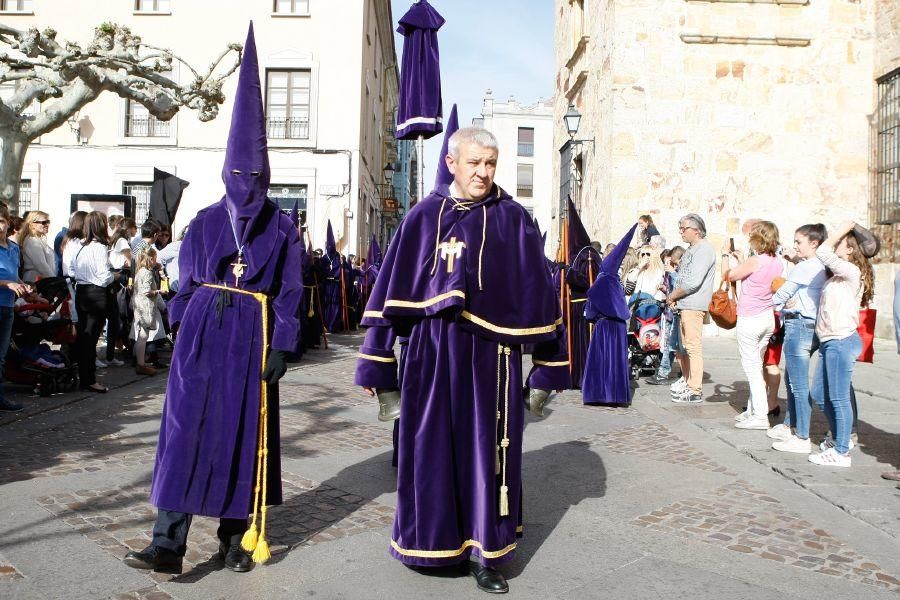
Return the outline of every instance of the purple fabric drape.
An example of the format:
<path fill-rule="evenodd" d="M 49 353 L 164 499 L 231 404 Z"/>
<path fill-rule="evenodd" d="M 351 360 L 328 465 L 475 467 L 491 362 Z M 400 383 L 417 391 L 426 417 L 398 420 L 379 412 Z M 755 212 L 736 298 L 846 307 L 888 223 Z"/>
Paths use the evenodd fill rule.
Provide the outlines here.
<path fill-rule="evenodd" d="M 397 32 L 404 36 L 396 138 L 403 139 L 430 138 L 442 131 L 442 106 L 439 51 L 437 33 L 446 20 L 425 0 L 420 0 L 409 9 L 400 20 Z"/>
<path fill-rule="evenodd" d="M 444 133 L 444 137 L 441 151 L 436 168 L 435 190 L 440 186 L 450 186 L 454 179 L 447 166 L 446 161 L 446 157 L 448 154 L 449 138 L 459 129 L 457 109 L 457 105 L 455 103 L 452 108 L 447 122 L 447 126 Z"/>

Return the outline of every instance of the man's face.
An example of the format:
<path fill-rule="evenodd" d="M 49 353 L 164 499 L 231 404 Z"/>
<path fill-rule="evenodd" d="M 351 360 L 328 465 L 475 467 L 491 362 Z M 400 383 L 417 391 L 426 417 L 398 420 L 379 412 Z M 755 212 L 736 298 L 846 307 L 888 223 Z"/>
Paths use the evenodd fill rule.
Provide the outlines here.
<path fill-rule="evenodd" d="M 449 171 L 454 175 L 455 183 L 464 200 L 471 200 L 478 201 L 484 199 L 490 192 L 492 188 L 498 159 L 498 153 L 496 149 L 485 148 L 474 143 L 470 142 L 460 145 L 458 159 L 448 155 L 446 159 Z"/>
<path fill-rule="evenodd" d="M 698 239 L 699 233 L 698 231 L 691 221 L 683 221 L 679 223 L 679 229 L 683 241 L 690 244 Z"/>

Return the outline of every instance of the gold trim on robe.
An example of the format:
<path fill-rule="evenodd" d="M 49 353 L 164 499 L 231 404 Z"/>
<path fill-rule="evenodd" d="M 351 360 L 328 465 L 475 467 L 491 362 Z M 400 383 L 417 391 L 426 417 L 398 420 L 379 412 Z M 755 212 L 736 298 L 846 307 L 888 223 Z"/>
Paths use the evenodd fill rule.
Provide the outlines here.
<path fill-rule="evenodd" d="M 358 354 L 359 358 L 375 361 L 377 362 L 392 363 L 396 362 L 396 358 L 390 358 L 377 356 L 363 353 L 359 352 Z"/>
<path fill-rule="evenodd" d="M 551 367 L 556 367 L 569 366 L 571 362 L 567 361 L 559 361 L 555 362 L 538 360 L 534 358 L 532 361 L 534 365 L 544 366 Z"/>
<path fill-rule="evenodd" d="M 516 549 L 517 541 L 498 551 L 485 551 L 481 543 L 475 540 L 469 539 L 464 542 L 457 550 L 414 550 L 401 548 L 394 540 L 391 540 L 391 546 L 395 551 L 404 556 L 408 556 L 424 558 L 450 558 L 462 555 L 468 549 L 473 547 L 479 549 L 484 558 L 492 559 L 501 557 Z"/>

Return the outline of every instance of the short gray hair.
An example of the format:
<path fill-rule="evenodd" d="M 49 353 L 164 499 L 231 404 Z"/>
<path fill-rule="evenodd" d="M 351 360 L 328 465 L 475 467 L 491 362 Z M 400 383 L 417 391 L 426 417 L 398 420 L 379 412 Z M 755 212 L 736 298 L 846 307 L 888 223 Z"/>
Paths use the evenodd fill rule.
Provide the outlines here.
<path fill-rule="evenodd" d="M 696 228 L 699 233 L 701 238 L 705 238 L 707 234 L 705 223 L 703 219 L 697 213 L 688 213 L 679 219 L 679 224 L 685 222 L 690 224 L 689 226 Z"/>
<path fill-rule="evenodd" d="M 485 129 L 476 127 L 466 127 L 458 130 L 451 136 L 448 145 L 448 154 L 455 159 L 459 159 L 459 146 L 466 143 L 473 143 L 483 148 L 499 150 L 497 139 L 491 132 Z"/>

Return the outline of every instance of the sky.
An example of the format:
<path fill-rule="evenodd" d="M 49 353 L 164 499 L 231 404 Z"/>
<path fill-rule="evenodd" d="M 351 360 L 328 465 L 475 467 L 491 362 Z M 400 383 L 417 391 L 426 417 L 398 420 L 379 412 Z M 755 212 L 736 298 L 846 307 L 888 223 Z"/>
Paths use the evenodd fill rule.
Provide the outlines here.
<path fill-rule="evenodd" d="M 460 126 L 470 125 L 473 118 L 479 117 L 485 90 L 491 89 L 496 100 L 504 102 L 511 96 L 521 103 L 527 105 L 552 97 L 554 90 L 554 0 L 428 0 L 431 5 L 447 20 L 438 35 L 441 62 L 443 114 L 446 120 L 454 102 L 458 105 Z M 426 192 L 431 189 L 443 138 L 442 134 L 425 141 L 424 178 Z M 395 28 L 398 21 L 413 4 L 412 0 L 391 0 Z M 402 36 L 395 33 L 397 60 L 402 64 Z"/>

